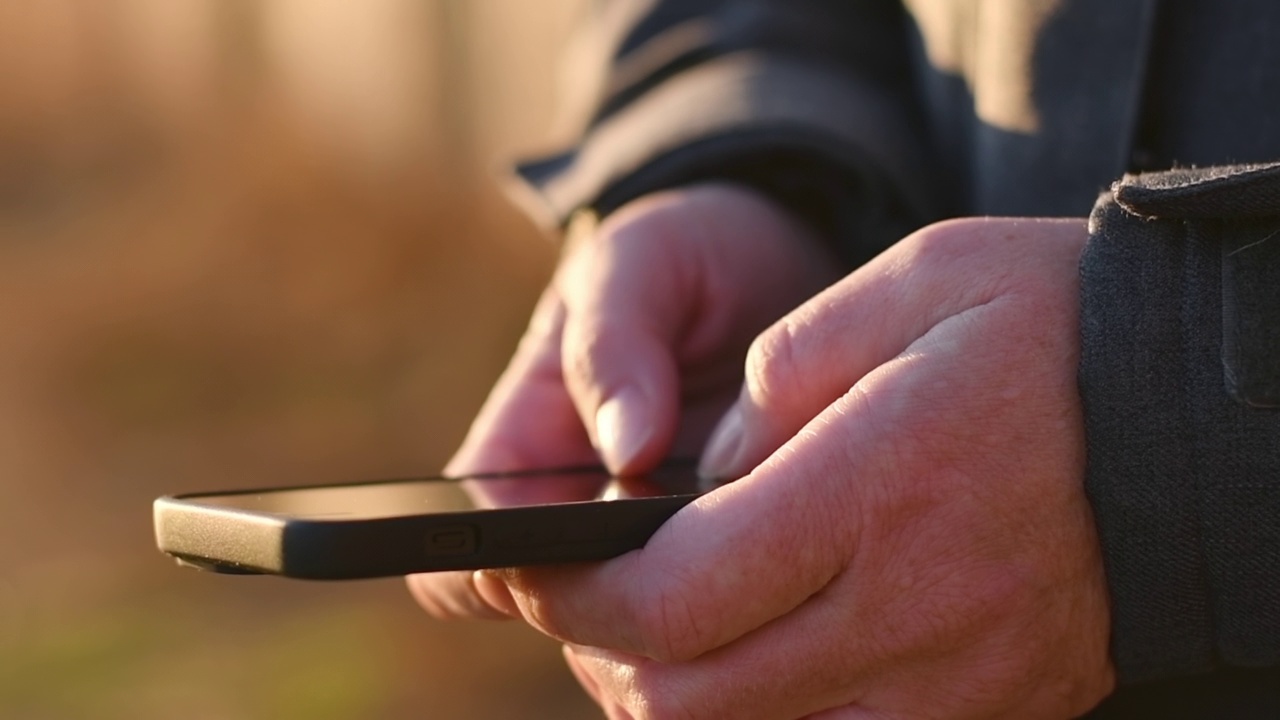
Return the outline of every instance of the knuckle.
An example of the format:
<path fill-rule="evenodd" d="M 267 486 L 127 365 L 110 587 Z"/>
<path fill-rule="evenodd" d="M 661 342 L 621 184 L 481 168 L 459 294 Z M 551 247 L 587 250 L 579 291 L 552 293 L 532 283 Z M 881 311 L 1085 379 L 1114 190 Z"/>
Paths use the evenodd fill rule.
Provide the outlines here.
<path fill-rule="evenodd" d="M 579 380 L 589 377 L 593 373 L 594 359 L 599 356 L 603 340 L 599 328 L 595 326 L 584 327 L 580 325 L 575 325 L 565 338 L 565 347 L 563 353 L 563 369 L 567 380 Z"/>
<path fill-rule="evenodd" d="M 1023 264 L 1010 261 L 1009 247 L 1018 248 L 1024 245 L 1017 221 L 1005 219 L 976 217 L 948 220 L 930 225 L 914 234 L 907 243 L 906 263 L 917 273 L 920 282 L 956 285 L 954 299 L 968 306 L 984 303 L 1004 292 Z M 965 282 L 957 283 L 956 278 L 964 278 Z"/>
<path fill-rule="evenodd" d="M 755 404 L 765 410 L 785 405 L 788 398 L 797 397 L 801 378 L 798 345 L 798 326 L 791 318 L 783 318 L 758 335 L 749 349 L 746 360 L 745 375 L 746 389 Z"/>
<path fill-rule="evenodd" d="M 946 262 L 958 256 L 969 255 L 980 241 L 992 232 L 997 221 L 987 218 L 960 218 L 935 223 L 925 227 L 911 237 L 913 249 L 922 260 L 934 260 Z"/>
<path fill-rule="evenodd" d="M 600 240 L 603 245 L 612 251 L 623 250 L 635 246 L 643 246 L 660 241 L 667 235 L 671 212 L 669 208 L 662 205 L 639 207 L 636 212 L 623 217 L 621 222 L 610 227 L 608 232 L 603 233 Z"/>
<path fill-rule="evenodd" d="M 620 263 L 664 256 L 664 251 L 672 247 L 696 241 L 698 235 L 688 230 L 691 214 L 685 195 L 678 193 L 660 193 L 644 197 L 620 208 L 605 219 L 593 239 L 594 257 L 590 260 L 598 267 L 617 267 Z"/>
<path fill-rule="evenodd" d="M 610 388 L 597 387 L 605 379 L 601 377 L 600 368 L 607 367 L 611 341 L 607 328 L 598 323 L 578 324 L 566 338 L 562 358 L 562 371 L 566 385 L 571 393 L 585 400 L 596 399 L 607 394 Z"/>
<path fill-rule="evenodd" d="M 553 591 L 557 580 L 553 569 L 549 574 L 538 568 L 508 568 L 500 572 L 517 600 L 521 616 L 528 624 L 548 636 L 564 642 L 578 642 L 581 632 L 573 621 L 573 607 L 571 602 L 566 602 L 563 595 Z"/>
<path fill-rule="evenodd" d="M 526 588 L 524 593 L 525 598 L 521 609 L 526 621 L 532 626 L 548 636 L 563 642 L 576 642 L 580 640 L 572 629 L 572 624 L 566 622 L 563 614 L 555 603 L 549 602 L 543 594 Z"/>

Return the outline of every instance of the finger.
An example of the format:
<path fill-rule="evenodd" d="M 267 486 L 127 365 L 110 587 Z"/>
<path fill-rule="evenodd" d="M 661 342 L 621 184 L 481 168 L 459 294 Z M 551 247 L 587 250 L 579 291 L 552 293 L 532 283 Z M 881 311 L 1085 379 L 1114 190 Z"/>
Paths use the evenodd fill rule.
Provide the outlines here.
<path fill-rule="evenodd" d="M 592 695 L 610 717 L 642 717 L 721 718 L 774 720 L 807 717 L 811 708 L 823 709 L 822 702 L 810 686 L 814 676 L 790 672 L 784 667 L 774 667 L 773 658 L 763 658 L 771 675 L 761 676 L 762 668 L 735 664 L 735 669 L 717 668 L 712 670 L 703 663 L 666 666 L 648 659 L 582 646 L 567 646 L 575 676 L 583 686 L 593 688 Z M 798 682 L 782 693 L 775 682 Z M 773 670 L 782 671 L 781 676 L 771 674 Z M 737 679 L 726 676 L 737 673 Z"/>
<path fill-rule="evenodd" d="M 566 312 L 562 348 L 563 375 L 572 400 L 605 464 L 616 474 L 634 474 L 650 469 L 663 459 L 676 434 L 680 391 L 674 347 L 676 337 L 686 323 L 693 291 L 681 275 L 682 254 L 670 251 L 662 235 L 669 231 L 659 216 L 642 203 L 609 218 L 592 240 L 579 245 L 557 274 L 556 284 L 565 302 Z"/>
<path fill-rule="evenodd" d="M 819 717 L 901 717 L 885 708 L 900 705 L 904 686 L 925 699 L 933 689 L 915 679 L 914 674 L 957 653 L 969 660 L 950 663 L 956 667 L 980 669 L 991 665 L 976 637 L 939 647 L 933 644 L 938 621 L 958 617 L 962 623 L 1006 613 L 1006 607 L 949 589 L 945 580 L 919 571 L 898 577 L 894 568 L 856 560 L 826 586 L 793 609 L 718 648 L 674 662 L 642 653 L 576 646 L 574 650 L 583 673 L 591 677 L 598 693 L 642 716 L 675 717 L 794 718 L 820 713 Z M 909 352 L 887 364 L 823 411 L 779 453 L 743 480 L 715 491 L 712 496 L 740 490 L 773 470 L 787 469 L 789 485 L 797 496 L 825 495 L 824 478 L 837 474 L 879 477 L 893 485 L 896 472 L 910 478 L 917 470 L 892 449 L 899 424 L 875 420 L 927 387 L 936 372 L 917 372 L 917 381 L 903 380 L 904 367 L 925 362 L 944 373 L 955 366 L 962 377 L 973 370 L 964 367 L 968 349 L 937 348 L 922 340 L 921 357 Z M 885 611 L 897 600 L 912 606 L 911 596 L 937 587 L 948 599 L 922 616 Z M 769 592 L 771 581 L 786 570 L 775 568 L 772 574 L 751 578 L 761 594 Z M 871 547 L 894 541 L 881 530 L 859 536 Z M 905 678 L 897 652 L 927 662 L 909 667 Z M 849 524 L 866 515 L 848 505 L 842 521 Z M 735 611 L 731 599 L 721 598 L 726 613 Z M 949 564 L 939 570 L 949 577 L 955 567 Z M 814 544 L 825 539 L 811 535 Z"/>
<path fill-rule="evenodd" d="M 607 465 L 615 472 L 629 474 L 648 471 L 668 452 L 677 433 L 677 403 L 701 392 L 698 375 L 712 379 L 718 397 L 726 378 L 736 387 L 740 364 L 735 360 L 758 330 L 831 281 L 833 261 L 824 244 L 786 211 L 755 191 L 732 185 L 709 184 L 644 197 L 614 212 L 588 241 L 575 247 L 557 275 L 557 284 L 567 306 L 564 351 L 565 378 L 577 408 Z"/>
<path fill-rule="evenodd" d="M 727 480 L 745 473 L 783 444 L 807 422 L 868 373 L 900 352 L 943 320 L 982 305 L 1010 289 L 1010 277 L 992 272 L 985 261 L 995 251 L 1007 254 L 1011 245 L 1033 263 L 1044 245 L 1085 232 L 1082 220 L 962 220 L 933 226 L 906 239 L 767 329 L 753 344 L 747 355 L 745 381 L 738 402 L 728 411 L 708 442 L 699 471 L 705 478 Z M 1058 242 L 1064 249 L 1076 246 Z"/>
<path fill-rule="evenodd" d="M 406 578 L 411 595 L 429 614 L 439 619 L 481 619 L 498 620 L 511 619 L 511 615 L 500 610 L 494 602 L 487 599 L 477 591 L 475 573 L 464 571 L 414 575 Z"/>
<path fill-rule="evenodd" d="M 833 708 L 855 709 L 864 689 L 861 684 L 873 682 L 866 670 L 827 651 L 834 647 L 844 651 L 860 642 L 857 636 L 844 636 L 844 610 L 822 596 L 812 599 L 787 616 L 758 629 L 730 645 L 684 663 L 671 664 L 621 652 L 577 645 L 567 646 L 566 654 L 572 657 L 579 677 L 592 688 L 592 695 L 603 707 L 618 707 L 635 716 L 752 719 L 799 718 Z"/>
<path fill-rule="evenodd" d="M 696 500 L 668 520 L 643 548 L 601 564 L 501 570 L 523 617 L 538 629 L 562 641 L 620 650 L 666 662 L 685 661 L 721 646 L 793 610 L 822 589 L 841 571 L 858 544 L 856 489 L 840 479 L 847 459 L 838 445 L 798 441 L 786 462 L 766 463 L 745 479 Z"/>

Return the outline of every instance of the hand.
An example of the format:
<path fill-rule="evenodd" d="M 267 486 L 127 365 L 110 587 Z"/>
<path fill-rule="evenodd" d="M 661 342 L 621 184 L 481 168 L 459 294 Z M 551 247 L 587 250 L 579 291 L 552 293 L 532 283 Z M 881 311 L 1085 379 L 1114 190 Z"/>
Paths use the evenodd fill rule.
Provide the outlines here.
<path fill-rule="evenodd" d="M 447 468 L 449 474 L 573 465 L 603 460 L 615 473 L 644 473 L 672 452 L 696 455 L 719 415 L 731 403 L 741 383 L 742 357 L 755 334 L 837 277 L 835 260 L 815 236 L 766 198 L 746 188 L 729 185 L 706 185 L 658 194 L 635 201 L 610 216 L 590 239 L 571 247 L 540 303 L 511 363 L 495 387 L 462 446 Z M 505 617 L 491 608 L 506 592 L 501 583 L 480 581 L 471 573 L 441 573 L 411 577 L 409 585 L 426 610 L 437 616 Z M 499 505 L 590 499 L 600 488 L 590 485 L 548 487 L 514 481 L 469 488 L 482 504 Z"/>
<path fill-rule="evenodd" d="M 512 595 L 504 608 L 565 643 L 568 662 L 588 692 L 614 717 L 693 718 L 1066 718 L 1085 712 L 1109 693 L 1115 681 L 1107 652 L 1109 619 L 1100 551 L 1083 489 L 1084 443 L 1075 374 L 1078 351 L 1077 263 L 1087 232 L 1080 220 L 968 220 L 935 225 L 915 234 L 769 328 L 749 350 L 745 387 L 704 458 L 704 469 L 724 477 L 749 474 L 706 495 L 670 519 L 644 548 L 601 564 L 501 571 Z"/>

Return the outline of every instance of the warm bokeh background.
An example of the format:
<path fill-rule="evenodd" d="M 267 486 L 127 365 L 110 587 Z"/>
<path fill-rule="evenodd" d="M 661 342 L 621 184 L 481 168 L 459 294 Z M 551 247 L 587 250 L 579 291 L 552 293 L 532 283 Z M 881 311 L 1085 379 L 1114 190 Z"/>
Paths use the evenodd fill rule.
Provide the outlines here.
<path fill-rule="evenodd" d="M 419 614 L 397 580 L 329 585 L 264 578 L 229 578 L 178 569 L 153 550 L 149 503 L 158 493 L 415 474 L 439 469 L 506 358 L 554 258 L 553 247 L 499 195 L 495 178 L 501 159 L 551 143 L 556 59 L 582 0 L 8 0 L 0 4 L 0 717 L 17 720 L 373 718 L 570 718 L 595 716 L 561 665 L 557 646 L 518 626 L 437 623 Z"/>

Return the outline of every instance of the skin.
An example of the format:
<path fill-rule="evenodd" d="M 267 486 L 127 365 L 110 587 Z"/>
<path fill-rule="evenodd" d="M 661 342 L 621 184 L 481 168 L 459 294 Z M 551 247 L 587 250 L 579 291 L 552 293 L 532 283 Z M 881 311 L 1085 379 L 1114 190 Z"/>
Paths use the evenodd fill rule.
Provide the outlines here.
<path fill-rule="evenodd" d="M 1096 534 L 1083 490 L 1084 443 L 1075 372 L 1078 349 L 1078 259 L 1087 234 L 1083 220 L 960 220 L 925 228 L 793 310 L 757 336 L 746 355 L 744 383 L 703 454 L 702 471 L 727 482 L 672 517 L 644 548 L 608 562 L 411 580 L 417 596 L 435 615 L 517 616 L 565 644 L 566 660 L 586 690 L 612 718 L 1052 718 L 1077 716 L 1097 704 L 1113 688 L 1107 598 Z M 571 396 L 545 432 L 577 430 L 580 451 L 589 456 L 593 405 L 592 378 L 573 357 L 585 351 L 569 320 L 579 306 L 607 315 L 611 300 L 598 294 L 585 307 L 566 302 L 559 345 L 561 377 L 530 375 L 520 352 L 459 455 L 463 470 L 485 457 L 531 463 L 544 458 L 501 454 L 518 441 L 514 422 L 541 405 L 527 398 L 536 379 Z M 652 402 L 627 411 L 659 420 L 621 469 L 642 468 L 682 438 L 679 409 Z M 590 258 L 553 285 L 567 292 L 609 272 Z M 588 342 L 589 353 L 660 365 L 619 338 L 612 351 Z M 621 433 L 595 433 L 605 459 L 634 440 L 626 420 Z M 737 218 L 749 204 L 769 202 L 748 193 L 729 200 Z M 632 297 L 612 300 L 660 320 L 668 320 Z M 703 357 L 669 341 L 667 357 Z M 685 363 L 667 377 L 685 388 Z M 796 230 L 784 222 L 766 232 Z"/>
<path fill-rule="evenodd" d="M 542 298 L 514 355 L 445 471 L 450 475 L 603 462 L 617 474 L 644 473 L 670 454 L 696 458 L 712 427 L 735 398 L 742 383 L 742 360 L 752 340 L 775 320 L 838 278 L 838 263 L 817 237 L 769 200 L 748 189 L 730 184 L 706 184 L 644 197 L 610 214 L 589 240 L 570 247 Z M 502 584 L 471 573 L 438 573 L 409 578 L 410 590 L 435 617 L 504 617 L 476 592 L 476 582 L 504 596 Z M 592 499 L 601 488 L 591 485 L 545 487 L 528 484 L 490 482 L 469 488 L 480 505 L 521 504 Z"/>

